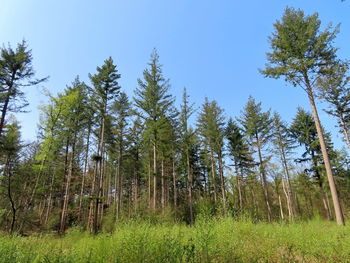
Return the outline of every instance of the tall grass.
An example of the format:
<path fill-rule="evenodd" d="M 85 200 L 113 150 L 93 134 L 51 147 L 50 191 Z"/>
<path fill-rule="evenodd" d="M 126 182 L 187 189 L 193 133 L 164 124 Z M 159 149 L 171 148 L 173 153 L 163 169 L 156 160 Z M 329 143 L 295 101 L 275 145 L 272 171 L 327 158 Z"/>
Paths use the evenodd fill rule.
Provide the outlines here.
<path fill-rule="evenodd" d="M 334 223 L 317 220 L 309 222 L 290 224 L 271 224 L 259 223 L 255 224 L 248 221 L 235 221 L 231 219 L 199 219 L 193 227 L 177 224 L 171 225 L 153 224 L 142 222 L 130 222 L 119 225 L 114 234 L 100 234 L 96 236 L 91 236 L 76 229 L 72 229 L 63 237 L 48 235 L 36 237 L 15 237 L 4 236 L 0 237 L 0 263 L 25 262 L 136 262 L 251 262 L 350 262 L 350 226 L 340 227 Z"/>

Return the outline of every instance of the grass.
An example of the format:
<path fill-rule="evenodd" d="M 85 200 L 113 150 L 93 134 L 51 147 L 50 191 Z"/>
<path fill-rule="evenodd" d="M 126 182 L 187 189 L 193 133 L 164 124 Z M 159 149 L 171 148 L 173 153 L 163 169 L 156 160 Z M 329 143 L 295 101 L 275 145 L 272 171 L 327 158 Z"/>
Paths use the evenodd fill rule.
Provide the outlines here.
<path fill-rule="evenodd" d="M 291 224 L 272 224 L 260 223 L 254 224 L 247 221 L 234 221 L 230 219 L 220 219 L 216 220 L 198 220 L 194 227 L 183 225 L 153 225 L 148 223 L 130 222 L 120 225 L 113 234 L 100 234 L 96 236 L 91 236 L 74 229 L 70 231 L 63 237 L 48 235 L 37 237 L 15 237 L 4 236 L 0 237 L 0 263 L 23 262 L 94 262 L 133 262 L 137 263 L 146 262 L 273 262 L 350 262 L 350 226 L 340 227 L 334 223 L 317 220 L 308 222 Z"/>

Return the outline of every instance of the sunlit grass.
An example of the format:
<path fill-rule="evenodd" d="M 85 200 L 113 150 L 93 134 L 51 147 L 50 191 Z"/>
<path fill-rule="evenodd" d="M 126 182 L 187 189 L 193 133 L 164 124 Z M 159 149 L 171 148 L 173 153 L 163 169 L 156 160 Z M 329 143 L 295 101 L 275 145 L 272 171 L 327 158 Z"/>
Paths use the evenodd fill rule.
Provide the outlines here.
<path fill-rule="evenodd" d="M 38 237 L 18 237 L 1 236 L 0 241 L 0 262 L 6 263 L 15 262 L 136 262 L 272 262 L 350 262 L 350 226 L 340 227 L 334 223 L 317 220 L 309 222 L 290 224 L 272 224 L 260 223 L 254 224 L 248 221 L 235 221 L 230 219 L 198 220 L 194 227 L 183 225 L 154 225 L 143 222 L 130 222 L 120 225 L 112 235 L 106 233 L 93 236 L 79 232 L 76 228 L 69 231 L 65 237 L 49 235 Z"/>

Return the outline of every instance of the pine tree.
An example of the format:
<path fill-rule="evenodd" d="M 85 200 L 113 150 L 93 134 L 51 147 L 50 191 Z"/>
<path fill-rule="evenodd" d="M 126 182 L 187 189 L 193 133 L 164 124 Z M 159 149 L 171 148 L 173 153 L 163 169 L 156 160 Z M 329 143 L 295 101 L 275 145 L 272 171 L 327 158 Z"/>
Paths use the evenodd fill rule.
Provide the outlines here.
<path fill-rule="evenodd" d="M 105 154 L 106 128 L 109 120 L 110 112 L 110 106 L 114 100 L 118 97 L 120 88 L 118 81 L 121 75 L 118 73 L 117 66 L 113 64 L 113 60 L 111 57 L 104 61 L 103 67 L 97 67 L 97 73 L 89 76 L 94 87 L 95 108 L 97 112 L 98 130 L 98 139 L 97 152 L 94 157 L 95 161 L 95 168 L 93 188 L 92 191 L 94 191 L 95 207 L 90 203 L 89 222 L 91 229 L 96 234 L 100 227 L 100 219 L 103 214 L 103 208 L 102 201 L 104 181 Z"/>
<path fill-rule="evenodd" d="M 263 188 L 264 197 L 267 209 L 268 220 L 271 221 L 272 219 L 272 209 L 268 185 L 266 169 L 266 162 L 268 158 L 264 159 L 263 154 L 263 150 L 271 140 L 272 124 L 272 119 L 270 115 L 270 111 L 263 112 L 261 108 L 261 103 L 257 103 L 253 97 L 249 97 L 248 101 L 241 115 L 240 121 L 243 127 L 244 132 L 248 136 L 251 145 L 255 148 L 258 155 L 258 160 L 260 177 Z"/>
<path fill-rule="evenodd" d="M 1 109 L 0 128 L 0 137 L 1 137 L 6 118 L 6 114 L 9 112 L 18 112 L 26 106 L 28 105 L 22 90 L 23 87 L 36 85 L 47 79 L 34 79 L 35 72 L 32 66 L 32 57 L 31 50 L 29 50 L 25 41 L 24 40 L 18 44 L 16 50 L 13 50 L 10 45 L 8 48 L 3 47 L 0 51 L 0 105 Z M 18 100 L 22 103 L 17 104 Z"/>
<path fill-rule="evenodd" d="M 123 161 L 125 152 L 126 144 L 126 135 L 128 123 L 128 119 L 131 114 L 131 104 L 125 92 L 121 92 L 118 99 L 114 102 L 111 108 L 115 121 L 114 127 L 117 152 L 117 158 L 115 180 L 114 186 L 115 190 L 115 198 L 114 196 L 116 207 L 116 219 L 118 219 L 122 209 L 123 189 Z"/>
<path fill-rule="evenodd" d="M 200 135 L 202 139 L 202 143 L 209 149 L 209 152 L 211 164 L 211 168 L 212 182 L 214 193 L 214 199 L 216 202 L 216 196 L 217 192 L 216 185 L 216 160 L 217 158 L 219 177 L 220 187 L 222 198 L 222 202 L 224 213 L 226 215 L 226 194 L 224 173 L 223 156 L 225 120 L 223 113 L 223 109 L 219 107 L 216 101 L 210 101 L 206 98 L 198 118 L 197 123 L 197 128 Z"/>
<path fill-rule="evenodd" d="M 145 137 L 152 143 L 153 161 L 153 199 L 152 206 L 155 210 L 157 206 L 157 192 L 158 170 L 158 158 L 157 154 L 159 145 L 159 136 L 160 130 L 166 128 L 166 116 L 168 115 L 173 103 L 173 97 L 168 93 L 169 89 L 169 81 L 163 77 L 162 68 L 159 62 L 159 56 L 156 50 L 153 50 L 149 64 L 150 69 L 145 69 L 143 73 L 143 80 L 139 79 L 138 81 L 139 87 L 136 89 L 134 98 L 135 104 L 138 109 L 138 114 L 145 123 L 146 128 L 145 133 Z"/>
<path fill-rule="evenodd" d="M 250 152 L 248 142 L 247 142 L 242 130 L 233 120 L 231 117 L 228 121 L 225 131 L 225 135 L 228 142 L 228 149 L 229 155 L 232 159 L 236 174 L 236 182 L 238 193 L 239 207 L 241 211 L 244 209 L 244 195 L 245 197 L 244 188 L 244 174 L 250 169 L 254 166 L 254 162 Z"/>
<path fill-rule="evenodd" d="M 194 222 L 193 205 L 193 169 L 190 158 L 190 151 L 193 138 L 193 132 L 190 128 L 188 123 L 191 116 L 194 112 L 193 105 L 189 103 L 189 97 L 186 88 L 184 88 L 182 101 L 180 113 L 181 136 L 182 152 L 184 156 L 185 163 L 185 167 L 187 178 L 188 203 L 189 207 L 190 221 L 191 226 Z"/>
<path fill-rule="evenodd" d="M 287 7 L 281 21 L 277 21 L 274 25 L 275 30 L 269 40 L 271 45 L 272 52 L 266 54 L 268 62 L 265 69 L 260 71 L 267 77 L 278 78 L 285 77 L 285 80 L 295 86 L 300 86 L 306 91 L 311 107 L 314 121 L 316 126 L 328 179 L 332 195 L 333 203 L 336 215 L 337 222 L 340 226 L 345 224 L 333 175 L 332 168 L 326 146 L 324 135 L 315 102 L 315 86 L 317 81 L 320 77 L 329 75 L 337 61 L 336 53 L 337 49 L 331 45 L 338 31 L 338 26 L 334 29 L 328 27 L 323 31 L 320 30 L 321 21 L 319 19 L 317 13 L 306 17 L 302 10 L 297 10 Z"/>

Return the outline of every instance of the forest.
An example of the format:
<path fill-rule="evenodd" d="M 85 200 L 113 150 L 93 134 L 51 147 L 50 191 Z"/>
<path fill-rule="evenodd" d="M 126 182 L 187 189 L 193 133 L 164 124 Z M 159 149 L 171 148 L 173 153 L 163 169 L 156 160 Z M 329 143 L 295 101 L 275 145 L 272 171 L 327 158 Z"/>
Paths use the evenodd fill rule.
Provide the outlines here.
<path fill-rule="evenodd" d="M 334 42 L 339 32 L 339 26 L 323 26 L 317 13 L 307 15 L 301 9 L 286 8 L 268 39 L 270 50 L 266 50 L 266 64 L 257 70 L 265 77 L 283 80 L 295 89 L 303 89 L 310 104 L 309 108 L 297 108 L 293 119 L 285 120 L 273 109 L 264 110 L 264 105 L 251 95 L 237 116 L 228 116 L 215 99 L 206 98 L 201 105 L 195 105 L 189 95 L 190 87 L 184 88 L 182 97 L 178 102 L 172 94 L 171 82 L 162 71 L 161 57 L 156 48 L 152 51 L 147 65 L 137 81 L 138 85 L 133 94 L 127 94 L 119 82 L 123 75 L 113 58 L 109 57 L 88 74 L 89 82 L 81 81 L 78 75 L 59 94 L 51 94 L 49 87 L 44 91 L 48 101 L 40 107 L 40 119 L 36 141 L 24 142 L 21 137 L 21 124 L 16 118 L 16 113 L 25 111 L 30 101 L 26 101 L 25 90 L 47 82 L 49 77 L 37 78 L 41 72 L 35 72 L 29 41 L 24 40 L 15 46 L 3 45 L 0 56 L 0 231 L 2 262 L 346 262 L 350 259 L 348 226 L 343 226 L 350 215 L 350 76 L 349 61 L 339 56 Z M 343 139 L 343 148 L 339 150 L 334 148 L 330 132 L 323 128 L 319 114 L 323 110 L 337 121 L 336 130 Z M 314 246 L 301 238 L 308 233 L 321 243 Z M 323 229 L 329 229 L 329 235 L 324 233 Z"/>

